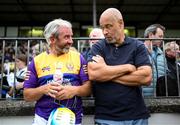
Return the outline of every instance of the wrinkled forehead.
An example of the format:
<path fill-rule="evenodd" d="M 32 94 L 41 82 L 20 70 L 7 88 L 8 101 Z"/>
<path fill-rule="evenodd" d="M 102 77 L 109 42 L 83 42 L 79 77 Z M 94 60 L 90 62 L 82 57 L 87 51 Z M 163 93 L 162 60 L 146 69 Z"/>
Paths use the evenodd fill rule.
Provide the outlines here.
<path fill-rule="evenodd" d="M 62 35 L 67 34 L 72 35 L 73 33 L 72 32 L 72 28 L 63 26 L 64 27 L 61 27 L 58 29 L 59 33 L 59 35 L 64 34 Z"/>
<path fill-rule="evenodd" d="M 70 27 L 62 26 L 60 28 L 59 26 L 59 31 L 62 32 L 71 31 L 72 29 Z"/>

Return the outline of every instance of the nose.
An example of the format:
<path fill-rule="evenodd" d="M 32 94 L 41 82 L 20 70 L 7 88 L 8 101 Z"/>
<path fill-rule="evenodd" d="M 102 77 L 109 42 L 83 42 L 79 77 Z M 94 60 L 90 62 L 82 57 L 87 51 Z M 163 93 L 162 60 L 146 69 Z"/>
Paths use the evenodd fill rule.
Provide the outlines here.
<path fill-rule="evenodd" d="M 106 35 L 108 34 L 108 31 L 105 27 L 103 30 L 103 34 Z"/>
<path fill-rule="evenodd" d="M 68 44 L 73 44 L 73 42 L 72 37 L 68 40 Z"/>

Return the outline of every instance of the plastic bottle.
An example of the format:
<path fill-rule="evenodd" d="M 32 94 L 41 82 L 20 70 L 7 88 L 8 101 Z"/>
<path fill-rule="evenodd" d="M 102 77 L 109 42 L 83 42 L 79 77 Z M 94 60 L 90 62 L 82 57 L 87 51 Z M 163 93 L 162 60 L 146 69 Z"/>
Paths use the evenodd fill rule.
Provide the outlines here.
<path fill-rule="evenodd" d="M 58 83 L 61 84 L 63 83 L 63 75 L 62 68 L 62 64 L 58 62 L 57 64 L 56 62 L 55 68 L 56 66 L 55 71 L 53 75 L 53 81 Z M 54 99 L 54 103 L 61 105 L 60 102 L 60 100 Z"/>
<path fill-rule="evenodd" d="M 56 63 L 56 67 L 55 72 L 53 76 L 53 81 L 58 83 L 61 84 L 63 83 L 63 78 L 62 65 L 61 63 Z"/>

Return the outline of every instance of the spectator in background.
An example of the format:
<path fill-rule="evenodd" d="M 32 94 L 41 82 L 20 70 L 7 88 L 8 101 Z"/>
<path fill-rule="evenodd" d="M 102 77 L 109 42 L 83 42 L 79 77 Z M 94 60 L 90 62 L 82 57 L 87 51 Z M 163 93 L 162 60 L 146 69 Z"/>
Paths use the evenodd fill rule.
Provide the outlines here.
<path fill-rule="evenodd" d="M 92 29 L 92 30 L 89 35 L 89 38 L 94 38 L 103 39 L 104 37 L 102 30 L 99 28 L 96 28 Z M 90 49 L 91 48 L 93 44 L 94 44 L 99 40 L 89 40 L 89 43 L 90 48 L 88 49 L 82 52 L 83 57 L 87 60 L 88 56 L 90 52 Z"/>
<path fill-rule="evenodd" d="M 95 124 L 98 125 L 148 125 L 148 120 L 149 114 L 143 100 L 141 86 L 144 85 L 149 85 L 152 78 L 151 75 L 151 68 L 147 50 L 142 42 L 132 38 L 125 36 L 124 31 L 124 23 L 122 15 L 120 11 L 114 8 L 109 8 L 101 14 L 99 22 L 103 32 L 105 39 L 102 39 L 92 46 L 88 60 L 88 72 L 90 80 L 95 81 L 94 85 L 95 107 Z"/>
<path fill-rule="evenodd" d="M 162 40 L 145 40 L 145 42 L 144 43 L 147 48 L 149 52 L 149 57 L 152 64 L 153 73 L 153 77 L 152 82 L 150 86 L 143 86 L 143 92 L 144 96 L 153 96 L 155 94 L 155 90 L 158 78 L 165 76 L 166 72 L 166 66 L 167 68 L 165 56 L 162 50 L 161 51 Z M 159 24 L 152 24 L 145 29 L 144 36 L 146 38 L 157 39 L 155 38 L 159 39 L 164 37 L 165 27 Z"/>
<path fill-rule="evenodd" d="M 7 79 L 6 74 L 5 76 L 4 71 L 2 75 L 1 73 L 3 72 L 0 72 L 0 88 L 1 86 L 1 79 L 2 81 L 2 86 L 1 97 L 0 98 L 6 98 L 6 95 L 10 89 Z M 2 71 L 2 67 L 3 68 L 0 62 L 0 71 Z M 1 63 L 1 59 L 0 61 Z"/>
<path fill-rule="evenodd" d="M 157 83 L 157 87 L 156 92 L 157 96 L 166 96 L 166 87 L 165 82 L 166 77 L 167 77 L 167 96 L 177 96 L 180 94 L 178 93 L 180 90 L 178 90 L 178 80 L 180 80 L 180 65 L 176 64 L 179 62 L 177 62 L 177 58 L 179 58 L 180 54 L 178 43 L 177 45 L 175 41 L 171 42 L 169 42 L 165 44 L 165 54 L 166 56 L 168 69 L 167 76 L 166 76 L 160 78 L 162 79 L 159 79 Z M 179 74 L 178 76 L 177 71 L 178 69 Z M 176 78 L 178 77 L 179 79 Z M 179 82 L 180 84 L 180 81 Z"/>
<path fill-rule="evenodd" d="M 89 35 L 89 38 L 96 38 L 103 39 L 104 37 L 104 33 L 103 35 L 102 29 L 98 28 L 93 28 Z M 90 40 L 89 43 L 90 43 L 90 47 L 92 47 L 92 45 L 96 43 L 96 42 L 100 40 Z"/>
<path fill-rule="evenodd" d="M 23 87 L 25 76 L 25 74 L 27 70 L 27 56 L 24 54 L 19 54 L 15 59 L 16 66 L 17 68 L 16 72 L 16 76 L 15 79 L 16 77 L 15 86 L 16 87 L 12 86 L 12 87 L 10 91 L 9 90 L 9 95 L 11 95 L 12 97 L 14 90 L 16 90 L 15 95 L 16 93 L 15 97 L 18 98 L 22 98 L 23 96 Z"/>
<path fill-rule="evenodd" d="M 33 58 L 39 54 L 40 54 L 42 50 L 42 52 L 46 50 L 47 50 L 48 46 L 47 48 L 47 43 L 43 42 L 41 43 L 43 44 L 37 43 L 35 45 L 31 47 L 32 53 L 32 58 Z"/>

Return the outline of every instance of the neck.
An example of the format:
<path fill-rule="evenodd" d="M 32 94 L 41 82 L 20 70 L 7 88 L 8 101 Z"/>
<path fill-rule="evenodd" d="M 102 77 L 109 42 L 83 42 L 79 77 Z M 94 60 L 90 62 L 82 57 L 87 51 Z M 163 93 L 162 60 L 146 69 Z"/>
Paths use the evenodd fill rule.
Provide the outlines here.
<path fill-rule="evenodd" d="M 49 53 L 55 56 L 59 56 L 63 54 L 64 53 L 59 53 L 55 50 L 53 49 L 49 49 Z"/>
<path fill-rule="evenodd" d="M 19 70 L 23 69 L 27 66 L 24 65 L 20 67 Z"/>
<path fill-rule="evenodd" d="M 116 47 L 120 46 L 124 43 L 125 37 L 124 33 L 119 39 L 118 41 L 117 39 L 117 42 L 115 44 Z"/>

